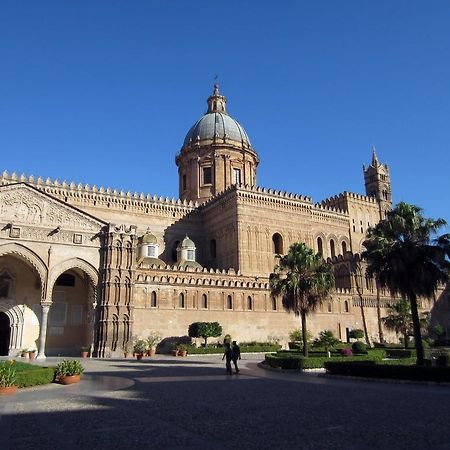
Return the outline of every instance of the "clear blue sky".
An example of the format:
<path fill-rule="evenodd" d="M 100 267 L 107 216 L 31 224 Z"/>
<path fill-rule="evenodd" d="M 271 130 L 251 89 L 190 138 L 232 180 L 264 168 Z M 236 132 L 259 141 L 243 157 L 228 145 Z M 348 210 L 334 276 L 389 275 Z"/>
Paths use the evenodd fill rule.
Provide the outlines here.
<path fill-rule="evenodd" d="M 31 0 L 0 3 L 0 169 L 154 194 L 177 197 L 177 171 L 174 159 L 189 128 L 204 112 L 215 74 L 219 75 L 220 90 L 227 96 L 229 112 L 244 126 L 261 158 L 257 184 L 312 196 L 315 201 L 346 190 L 364 193 L 362 165 L 370 161 L 372 144 L 376 146 L 380 160 L 390 164 L 394 202 L 402 200 L 421 205 L 428 216 L 450 218 L 449 185 L 450 149 L 450 1 L 349 1 L 195 1 Z"/>

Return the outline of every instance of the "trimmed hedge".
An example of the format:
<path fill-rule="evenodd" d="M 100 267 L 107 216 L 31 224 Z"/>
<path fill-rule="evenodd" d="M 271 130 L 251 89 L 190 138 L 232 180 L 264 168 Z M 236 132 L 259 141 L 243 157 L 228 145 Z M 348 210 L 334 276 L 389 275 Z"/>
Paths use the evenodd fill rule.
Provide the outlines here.
<path fill-rule="evenodd" d="M 34 368 L 30 370 L 21 370 L 16 372 L 16 384 L 20 388 L 53 383 L 55 375 L 53 367 L 43 367 L 31 366 Z"/>
<path fill-rule="evenodd" d="M 323 368 L 325 363 L 328 361 L 349 361 L 347 360 L 358 361 L 374 362 L 378 359 L 373 356 L 366 355 L 349 357 L 339 356 L 329 358 L 325 356 L 317 357 L 308 357 L 306 358 L 300 355 L 287 355 L 269 354 L 265 356 L 265 362 L 271 367 L 285 369 L 295 369 L 299 370 L 308 369 Z"/>
<path fill-rule="evenodd" d="M 387 348 L 386 351 L 386 356 L 389 358 L 410 358 L 416 356 L 416 351 L 413 349 L 391 349 Z"/>
<path fill-rule="evenodd" d="M 241 353 L 262 353 L 273 352 L 278 351 L 282 346 L 278 344 L 271 344 L 249 345 L 244 345 L 240 345 L 240 349 Z M 225 351 L 223 346 L 212 346 L 202 347 L 188 346 L 187 348 L 188 354 L 221 354 Z M 295 351 L 295 354 L 298 354 L 298 351 Z"/>
<path fill-rule="evenodd" d="M 429 367 L 412 365 L 386 364 L 379 364 L 356 361 L 348 361 L 344 362 L 332 361 L 325 361 L 325 367 L 328 373 L 332 374 L 370 378 L 393 379 L 419 381 L 450 382 L 450 368 L 446 367 Z"/>

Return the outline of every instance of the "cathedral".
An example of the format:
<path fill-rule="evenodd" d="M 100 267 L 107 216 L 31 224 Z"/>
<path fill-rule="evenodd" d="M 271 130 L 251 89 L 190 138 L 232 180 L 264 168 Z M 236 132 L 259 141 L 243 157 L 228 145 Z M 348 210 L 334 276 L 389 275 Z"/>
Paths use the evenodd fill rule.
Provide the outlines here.
<path fill-rule="evenodd" d="M 3 172 L 0 176 L 0 355 L 16 355 L 22 349 L 37 349 L 38 357 L 79 354 L 81 346 L 90 346 L 93 356 L 112 357 L 120 355 L 130 342 L 156 332 L 164 338 L 186 337 L 189 324 L 196 321 L 217 321 L 223 326 L 223 332 L 242 342 L 275 340 L 286 344 L 290 331 L 299 328 L 299 319 L 282 308 L 281 299 L 270 295 L 268 279 L 280 254 L 285 254 L 292 243 L 304 242 L 333 263 L 337 285 L 331 296 L 308 320 L 309 328 L 314 335 L 325 329 L 332 330 L 339 339 L 346 340 L 350 330 L 363 327 L 363 312 L 371 339 L 379 340 L 377 305 L 379 300 L 383 316 L 391 299 L 387 292 L 378 293 L 372 280 L 354 270 L 367 229 L 382 219 L 391 207 L 391 185 L 388 165 L 380 163 L 374 149 L 370 165 L 363 167 L 365 195 L 345 191 L 318 203 L 306 196 L 259 187 L 257 183 L 258 155 L 245 130 L 227 111 L 227 101 L 216 86 L 207 101 L 207 111 L 189 130 L 175 159 L 179 176 L 179 199 L 175 200 L 149 195 Z M 430 303 L 421 306 L 430 309 Z"/>

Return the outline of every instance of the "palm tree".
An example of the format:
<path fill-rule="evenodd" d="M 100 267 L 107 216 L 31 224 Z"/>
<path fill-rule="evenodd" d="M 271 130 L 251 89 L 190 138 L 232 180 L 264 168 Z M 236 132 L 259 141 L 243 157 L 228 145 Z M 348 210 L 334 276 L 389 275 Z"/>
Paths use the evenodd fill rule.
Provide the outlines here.
<path fill-rule="evenodd" d="M 404 347 L 407 348 L 409 338 L 413 333 L 413 327 L 411 310 L 411 306 L 408 300 L 404 299 L 400 299 L 398 302 L 388 305 L 388 316 L 381 319 L 388 330 L 394 331 L 397 334 L 402 334 L 403 336 Z M 424 314 L 419 318 L 421 329 L 425 329 L 428 323 L 426 316 Z"/>
<path fill-rule="evenodd" d="M 279 263 L 275 268 L 269 279 L 271 292 L 274 295 L 281 295 L 283 306 L 286 310 L 294 312 L 295 315 L 300 315 L 303 338 L 303 352 L 304 356 L 308 356 L 306 316 L 317 308 L 328 295 L 330 291 L 334 286 L 334 278 L 332 266 L 326 262 L 319 254 L 314 254 L 313 250 L 303 243 L 295 243 L 290 246 L 288 253 L 285 256 L 281 257 Z"/>
<path fill-rule="evenodd" d="M 410 303 L 418 365 L 423 365 L 424 358 L 417 299 L 419 297 L 431 298 L 436 290 L 440 283 L 446 283 L 449 279 L 450 261 L 450 235 L 446 234 L 435 238 L 440 228 L 447 223 L 442 219 L 430 219 L 423 216 L 421 208 L 401 202 L 391 211 L 387 215 L 386 219 L 379 222 L 375 227 L 368 230 L 367 239 L 363 244 L 366 250 L 363 254 L 368 263 L 367 272 L 369 276 L 375 276 L 380 288 L 387 288 L 391 293 L 408 299 Z"/>

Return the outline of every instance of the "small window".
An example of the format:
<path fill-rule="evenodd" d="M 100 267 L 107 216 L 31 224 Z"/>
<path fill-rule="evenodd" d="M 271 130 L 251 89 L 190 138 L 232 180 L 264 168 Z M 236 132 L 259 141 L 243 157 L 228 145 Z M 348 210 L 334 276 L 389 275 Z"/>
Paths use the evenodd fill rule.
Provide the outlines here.
<path fill-rule="evenodd" d="M 187 187 L 187 183 L 186 174 L 183 174 L 182 179 L 182 190 L 185 191 Z"/>
<path fill-rule="evenodd" d="M 233 310 L 233 301 L 231 295 L 228 295 L 227 298 L 227 309 L 231 310 L 232 308 Z"/>
<path fill-rule="evenodd" d="M 195 250 L 192 249 L 188 249 L 187 252 L 187 260 L 191 261 L 195 261 Z"/>
<path fill-rule="evenodd" d="M 56 282 L 56 286 L 60 286 L 73 287 L 75 286 L 75 278 L 73 275 L 66 273 L 62 273 L 58 278 Z"/>
<path fill-rule="evenodd" d="M 331 313 L 332 311 L 332 306 L 331 302 L 329 302 L 327 308 L 328 308 L 328 312 Z"/>
<path fill-rule="evenodd" d="M 252 310 L 253 308 L 253 300 L 251 296 L 248 296 L 247 301 L 247 308 L 248 310 Z"/>
<path fill-rule="evenodd" d="M 330 247 L 331 257 L 335 257 L 336 256 L 335 247 L 335 243 L 333 239 L 331 239 L 330 242 Z"/>
<path fill-rule="evenodd" d="M 156 253 L 156 249 L 155 246 L 148 246 L 148 256 L 151 257 L 157 257 Z"/>
<path fill-rule="evenodd" d="M 210 167 L 204 167 L 203 170 L 203 184 L 212 184 L 212 168 Z"/>
<path fill-rule="evenodd" d="M 347 245 L 345 241 L 343 241 L 342 244 L 342 254 L 345 255 L 347 251 Z"/>
<path fill-rule="evenodd" d="M 208 307 L 208 299 L 206 294 L 203 294 L 202 297 L 202 307 L 203 309 L 207 309 Z"/>
<path fill-rule="evenodd" d="M 179 308 L 185 308 L 185 297 L 183 293 L 180 293 L 179 296 Z"/>
<path fill-rule="evenodd" d="M 153 308 L 157 307 L 157 295 L 155 291 L 152 291 L 151 296 L 151 300 L 150 304 Z"/>
<path fill-rule="evenodd" d="M 216 258 L 217 254 L 217 249 L 216 240 L 214 239 L 213 238 L 210 242 L 210 254 L 211 258 Z"/>
<path fill-rule="evenodd" d="M 321 256 L 323 257 L 323 245 L 321 237 L 318 237 L 317 240 L 317 253 Z"/>
<path fill-rule="evenodd" d="M 233 169 L 233 184 L 241 184 L 241 170 L 239 169 Z"/>
<path fill-rule="evenodd" d="M 277 310 L 277 304 L 276 297 L 272 296 L 271 299 L 272 306 L 272 310 L 275 311 Z"/>
<path fill-rule="evenodd" d="M 344 301 L 344 312 L 348 313 L 349 311 L 349 306 L 348 301 Z"/>

